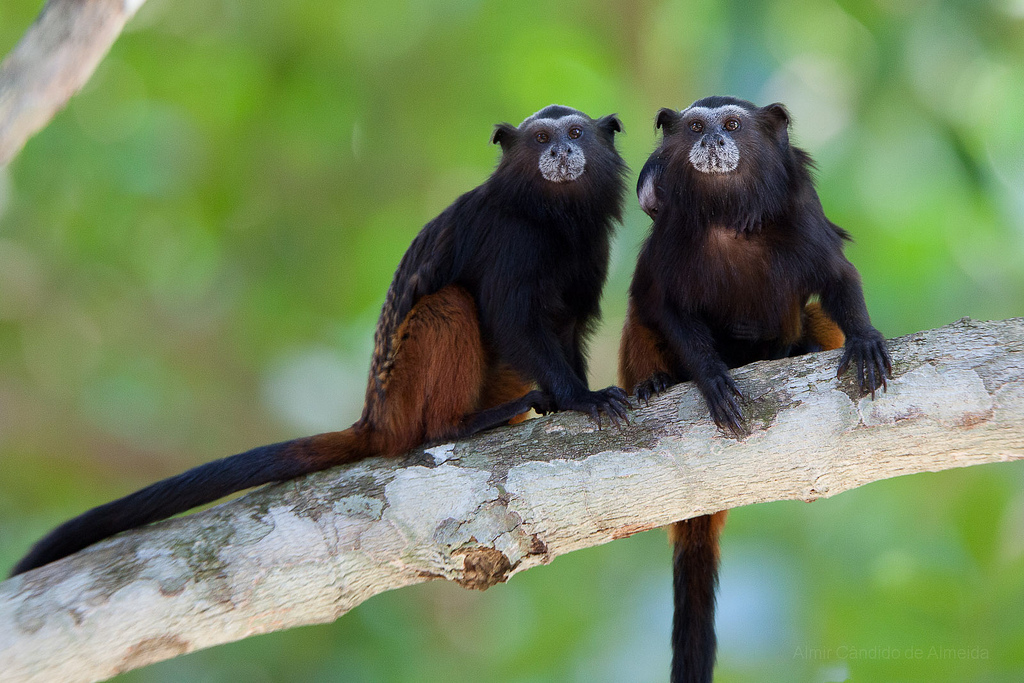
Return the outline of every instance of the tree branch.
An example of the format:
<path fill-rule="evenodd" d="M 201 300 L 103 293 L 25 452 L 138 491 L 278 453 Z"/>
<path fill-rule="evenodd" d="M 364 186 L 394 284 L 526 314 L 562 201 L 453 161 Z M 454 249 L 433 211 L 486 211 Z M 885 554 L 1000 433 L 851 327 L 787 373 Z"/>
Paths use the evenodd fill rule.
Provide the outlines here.
<path fill-rule="evenodd" d="M 146 0 L 48 0 L 36 20 L 11 52 L 0 65 L 0 166 L 4 166 L 14 158 L 29 138 L 44 127 L 51 119 L 87 81 L 126 23 Z"/>
<path fill-rule="evenodd" d="M 896 378 L 875 401 L 858 396 L 851 378 L 835 379 L 838 351 L 752 365 L 734 373 L 750 401 L 743 410 L 756 431 L 741 443 L 721 436 L 710 421 L 701 398 L 691 384 L 680 385 L 637 412 L 627 429 L 597 431 L 585 416 L 560 414 L 388 460 L 377 458 L 265 488 L 210 510 L 123 534 L 65 559 L 0 584 L 0 668 L 7 683 L 93 681 L 190 651 L 298 625 L 332 621 L 374 594 L 440 577 L 480 590 L 560 555 L 699 514 L 758 502 L 830 496 L 872 481 L 905 474 L 1024 458 L 1024 319 L 982 323 L 967 321 L 891 341 Z"/>

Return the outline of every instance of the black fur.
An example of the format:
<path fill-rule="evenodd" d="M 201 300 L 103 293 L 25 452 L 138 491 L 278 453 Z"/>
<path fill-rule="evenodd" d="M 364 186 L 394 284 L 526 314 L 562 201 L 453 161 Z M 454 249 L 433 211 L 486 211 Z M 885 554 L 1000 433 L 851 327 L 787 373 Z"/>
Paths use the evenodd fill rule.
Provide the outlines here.
<path fill-rule="evenodd" d="M 502 158 L 488 181 L 462 196 L 421 230 L 403 257 L 388 292 L 375 335 L 375 347 L 362 417 L 351 429 L 262 447 L 203 465 L 91 510 L 57 528 L 41 541 L 14 567 L 14 575 L 59 559 L 118 532 L 160 520 L 243 489 L 273 481 L 286 480 L 339 463 L 356 460 L 388 447 L 387 427 L 377 425 L 397 347 L 396 333 L 417 301 L 450 286 L 459 286 L 474 299 L 489 365 L 507 367 L 540 388 L 514 401 L 465 416 L 455 437 L 500 424 L 532 407 L 542 411 L 571 409 L 585 411 L 600 423 L 602 413 L 614 422 L 625 418 L 629 400 L 618 387 L 591 392 L 587 384 L 586 341 L 599 315 L 599 297 L 606 277 L 610 236 L 621 215 L 625 166 L 612 140 L 622 125 L 614 115 L 595 120 L 571 108 L 551 105 L 517 126 L 497 125 L 492 141 L 502 144 Z M 586 161 L 581 175 L 570 182 L 546 181 L 538 168 L 539 155 L 582 154 Z M 544 133 L 548 141 L 539 143 L 537 133 Z"/>
<path fill-rule="evenodd" d="M 870 324 L 857 271 L 842 253 L 847 233 L 826 218 L 813 185 L 811 158 L 788 141 L 789 116 L 780 103 L 761 108 L 745 101 L 727 97 L 701 99 L 682 113 L 663 108 L 656 117 L 664 137 L 641 171 L 637 189 L 644 209 L 654 218 L 652 231 L 641 251 L 630 290 L 631 310 L 662 342 L 670 371 L 653 375 L 632 388 L 643 400 L 677 382 L 693 380 L 701 391 L 717 426 L 738 438 L 747 432 L 740 405 L 742 397 L 728 370 L 755 361 L 798 354 L 814 348 L 800 337 L 800 317 L 810 297 L 818 296 L 823 309 L 847 337 L 838 375 L 854 364 L 862 392 L 884 388 L 892 367 L 883 336 Z M 717 577 L 717 536 L 708 544 L 691 534 L 689 540 L 676 542 L 675 583 L 677 612 L 673 637 L 673 683 L 711 681 L 715 652 L 713 595 Z M 708 173 L 697 170 L 689 158 L 692 147 L 701 144 L 728 145 L 731 141 L 740 152 L 737 167 L 728 173 Z M 695 122 L 692 106 L 713 109 L 729 105 L 740 108 L 734 131 L 723 127 L 726 120 Z M 709 516 L 689 522 L 703 522 L 710 531 Z"/>

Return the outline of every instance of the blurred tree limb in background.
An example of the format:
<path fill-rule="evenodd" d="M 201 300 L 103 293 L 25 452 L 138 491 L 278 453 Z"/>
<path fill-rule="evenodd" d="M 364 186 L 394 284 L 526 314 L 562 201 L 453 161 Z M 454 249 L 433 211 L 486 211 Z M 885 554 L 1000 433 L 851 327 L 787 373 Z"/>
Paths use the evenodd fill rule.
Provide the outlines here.
<path fill-rule="evenodd" d="M 15 157 L 29 138 L 44 127 L 72 96 L 82 88 L 125 25 L 146 0 L 48 0 L 37 18 L 16 46 L 0 65 L 0 166 L 6 165 Z"/>
<path fill-rule="evenodd" d="M 835 380 L 836 352 L 752 365 L 735 372 L 750 401 L 744 412 L 756 431 L 741 443 L 722 437 L 710 423 L 701 397 L 691 384 L 681 385 L 635 414 L 629 427 L 599 431 L 581 415 L 564 414 L 480 435 L 472 440 L 415 451 L 404 459 L 372 459 L 258 491 L 214 509 L 119 536 L 76 555 L 0 584 L 0 667 L 7 683 L 95 681 L 184 653 L 260 633 L 334 620 L 373 594 L 441 577 L 481 590 L 564 553 L 621 538 L 683 518 L 758 502 L 826 497 L 876 480 L 912 473 L 1024 458 L 1024 319 L 984 323 L 965 321 L 891 341 L 895 375 L 886 394 L 860 398 L 850 377 Z"/>

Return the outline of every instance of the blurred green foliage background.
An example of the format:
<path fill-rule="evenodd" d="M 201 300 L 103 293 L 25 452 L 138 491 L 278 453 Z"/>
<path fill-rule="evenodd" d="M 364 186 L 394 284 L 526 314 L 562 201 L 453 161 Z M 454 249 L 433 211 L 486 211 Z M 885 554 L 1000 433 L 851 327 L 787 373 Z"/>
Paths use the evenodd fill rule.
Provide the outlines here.
<path fill-rule="evenodd" d="M 487 178 L 499 152 L 487 142 L 495 122 L 517 122 L 552 101 L 578 107 L 595 116 L 618 111 L 627 129 L 618 144 L 636 174 L 654 145 L 653 114 L 713 93 L 788 104 L 795 118 L 795 138 L 819 161 L 819 190 L 828 215 L 855 235 L 847 254 L 860 269 L 874 322 L 889 337 L 946 324 L 961 317 L 1000 318 L 1024 315 L 1024 5 L 1023 0 L 804 0 L 683 2 L 406 0 L 244 3 L 224 0 L 149 0 L 85 88 L 0 176 L 0 560 L 4 572 L 41 534 L 69 516 L 196 464 L 265 443 L 347 425 L 358 415 L 376 317 L 397 260 L 420 227 L 460 194 Z M 1017 681 L 1024 665 L 1024 462 L 880 482 L 815 504 L 779 503 L 736 510 L 725 533 L 720 626 L 719 681 Z M 667 679 L 670 552 L 657 531 L 564 557 L 480 595 L 437 582 L 376 597 L 333 624 L 269 635 L 195 654 L 125 675 L 119 681 L 662 681 Z M 649 222 L 631 198 L 605 294 L 605 322 L 592 348 L 593 386 L 611 384 L 629 274 Z M 0 7 L 0 52 L 8 52 L 40 9 L 39 0 L 6 0 Z"/>

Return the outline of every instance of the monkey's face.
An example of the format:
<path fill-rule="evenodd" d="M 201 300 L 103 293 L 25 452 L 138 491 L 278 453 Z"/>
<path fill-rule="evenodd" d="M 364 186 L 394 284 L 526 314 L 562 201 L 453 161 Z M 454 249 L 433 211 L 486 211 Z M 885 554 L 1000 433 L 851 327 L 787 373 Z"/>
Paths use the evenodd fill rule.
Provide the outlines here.
<path fill-rule="evenodd" d="M 748 111 L 737 105 L 730 104 L 713 108 L 701 106 L 692 106 L 681 113 L 682 134 L 687 136 L 690 144 L 688 158 L 694 169 L 702 173 L 711 174 L 720 174 L 731 173 L 737 169 L 742 155 L 734 137 L 744 126 Z"/>
<path fill-rule="evenodd" d="M 613 143 L 614 132 L 621 131 L 621 122 L 613 115 L 594 120 L 575 109 L 552 104 L 534 114 L 516 128 L 504 123 L 497 126 L 492 141 L 501 143 L 503 151 L 503 163 L 512 166 L 524 174 L 538 174 L 544 181 L 560 185 L 572 183 L 583 177 L 589 166 L 600 165 L 611 157 L 619 159 Z"/>
<path fill-rule="evenodd" d="M 641 206 L 653 218 L 659 216 L 668 203 L 679 200 L 691 207 L 696 204 L 712 207 L 715 214 L 720 216 L 728 213 L 763 214 L 777 209 L 787 189 L 787 162 L 792 156 L 788 135 L 789 117 L 784 106 L 777 103 L 760 108 L 747 101 L 725 96 L 703 98 L 682 111 L 665 108 L 658 112 L 654 124 L 663 131 L 662 143 L 647 161 L 638 179 L 637 191 Z"/>
<path fill-rule="evenodd" d="M 567 116 L 557 119 L 544 118 L 536 120 L 523 131 L 527 140 L 527 144 L 531 146 L 538 159 L 538 170 L 546 180 L 557 183 L 575 181 L 583 172 L 586 165 L 586 154 L 579 140 L 585 135 L 584 128 L 588 122 L 579 116 Z"/>

